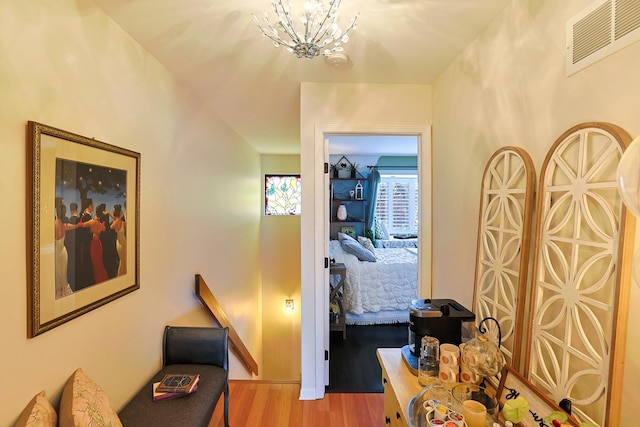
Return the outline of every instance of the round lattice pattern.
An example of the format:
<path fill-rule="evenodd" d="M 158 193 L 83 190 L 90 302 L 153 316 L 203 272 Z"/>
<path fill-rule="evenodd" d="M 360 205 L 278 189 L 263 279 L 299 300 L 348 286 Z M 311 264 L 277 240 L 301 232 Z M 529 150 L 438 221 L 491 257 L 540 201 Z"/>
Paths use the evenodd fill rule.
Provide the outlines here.
<path fill-rule="evenodd" d="M 616 289 L 615 273 L 618 256 L 618 240 L 622 205 L 617 191 L 616 170 L 623 149 L 614 137 L 601 128 L 583 128 L 571 133 L 559 143 L 547 158 L 546 167 L 542 173 L 542 188 L 537 195 L 542 199 L 540 205 L 539 239 L 534 286 L 532 344 L 529 378 L 550 393 L 555 402 L 567 397 L 572 400 L 574 412 L 581 420 L 603 425 L 606 418 L 606 404 Z"/>
<path fill-rule="evenodd" d="M 525 222 L 527 201 L 532 183 L 530 162 L 527 154 L 509 147 L 505 147 L 494 154 L 488 163 L 484 173 L 479 230 L 479 243 L 477 257 L 474 312 L 478 321 L 491 316 L 499 321 L 502 337 L 502 350 L 508 362 L 513 362 L 517 312 L 516 307 L 521 278 L 521 262 Z M 489 329 L 488 334 L 497 342 L 497 331 Z"/>

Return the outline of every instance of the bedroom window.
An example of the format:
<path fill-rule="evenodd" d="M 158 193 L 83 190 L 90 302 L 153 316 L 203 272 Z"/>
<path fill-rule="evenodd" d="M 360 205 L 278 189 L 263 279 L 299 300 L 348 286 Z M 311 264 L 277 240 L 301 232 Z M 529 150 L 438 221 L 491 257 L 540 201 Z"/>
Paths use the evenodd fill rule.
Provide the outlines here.
<path fill-rule="evenodd" d="M 301 196 L 300 175 L 265 175 L 265 215 L 301 215 Z"/>
<path fill-rule="evenodd" d="M 418 210 L 419 205 L 418 200 L 418 179 L 417 175 L 381 175 L 381 181 L 378 187 L 375 214 L 378 220 L 385 223 L 390 235 L 411 234 L 417 234 L 419 213 Z"/>

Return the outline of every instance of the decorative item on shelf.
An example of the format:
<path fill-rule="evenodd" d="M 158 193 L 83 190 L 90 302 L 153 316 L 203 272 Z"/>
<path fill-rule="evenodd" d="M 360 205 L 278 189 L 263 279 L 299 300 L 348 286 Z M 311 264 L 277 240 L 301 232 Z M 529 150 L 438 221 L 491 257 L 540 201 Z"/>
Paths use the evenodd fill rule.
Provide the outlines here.
<path fill-rule="evenodd" d="M 334 178 L 348 179 L 359 178 L 363 178 L 363 176 L 359 173 L 358 168 L 358 164 L 351 162 L 347 157 L 343 155 L 337 162 L 330 165 L 332 173 Z"/>
<path fill-rule="evenodd" d="M 290 3 L 282 0 L 271 0 L 272 9 L 276 15 L 273 25 L 269 20 L 268 14 L 263 10 L 262 24 L 254 13 L 253 19 L 263 35 L 271 39 L 276 47 L 284 46 L 298 58 L 311 59 L 321 54 L 327 56 L 344 50 L 343 45 L 349 41 L 348 33 L 356 28 L 357 13 L 351 19 L 343 31 L 338 25 L 339 11 L 341 0 L 331 0 L 327 8 L 322 0 L 306 0 L 304 13 L 291 14 Z"/>
<path fill-rule="evenodd" d="M 356 229 L 355 231 L 355 226 L 343 226 L 340 228 L 340 232 L 345 234 L 355 239 L 357 238 Z"/>
<path fill-rule="evenodd" d="M 358 170 L 357 171 L 358 164 L 354 163 L 351 163 L 349 164 L 350 178 L 356 178 L 356 177 Z"/>
<path fill-rule="evenodd" d="M 354 199 L 355 195 L 355 190 L 351 190 L 350 192 L 349 190 L 350 199 Z"/>
<path fill-rule="evenodd" d="M 347 212 L 346 207 L 344 204 L 340 204 L 337 209 L 337 219 L 343 221 L 347 219 Z"/>
<path fill-rule="evenodd" d="M 337 323 L 339 319 L 338 320 L 339 312 L 339 306 L 337 302 L 330 302 L 330 322 L 333 323 Z"/>
<path fill-rule="evenodd" d="M 341 168 L 340 164 L 336 163 L 330 165 L 331 177 L 336 178 L 338 178 L 338 173 Z"/>
<path fill-rule="evenodd" d="M 358 200 L 363 200 L 364 198 L 363 187 L 359 180 L 355 187 L 355 199 Z"/>
<path fill-rule="evenodd" d="M 338 164 L 339 168 L 338 169 L 338 178 L 349 178 L 351 173 L 349 167 L 349 163 L 343 162 Z"/>

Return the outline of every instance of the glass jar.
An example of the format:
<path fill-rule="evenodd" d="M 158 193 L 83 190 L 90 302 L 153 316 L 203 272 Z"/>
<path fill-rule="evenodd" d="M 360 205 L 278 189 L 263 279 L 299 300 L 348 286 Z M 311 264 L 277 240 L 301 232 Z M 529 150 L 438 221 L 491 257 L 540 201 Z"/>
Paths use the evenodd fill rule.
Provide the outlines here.
<path fill-rule="evenodd" d="M 482 377 L 492 377 L 498 374 L 501 370 L 504 364 L 504 357 L 497 345 L 484 335 L 479 335 L 468 341 L 463 347 L 461 356 L 464 364 L 468 366 L 471 371 Z"/>

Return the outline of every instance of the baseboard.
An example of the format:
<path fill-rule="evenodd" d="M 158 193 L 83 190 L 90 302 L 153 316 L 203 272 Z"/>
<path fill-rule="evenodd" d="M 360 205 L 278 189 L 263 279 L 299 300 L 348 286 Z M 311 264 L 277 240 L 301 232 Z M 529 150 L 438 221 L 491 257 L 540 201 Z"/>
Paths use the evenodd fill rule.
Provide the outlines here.
<path fill-rule="evenodd" d="M 241 379 L 229 379 L 229 383 L 247 383 L 272 384 L 300 384 L 300 380 L 263 380 Z"/>
<path fill-rule="evenodd" d="M 312 389 L 301 389 L 300 392 L 299 400 L 316 400 L 316 392 L 315 388 L 310 388 Z"/>

